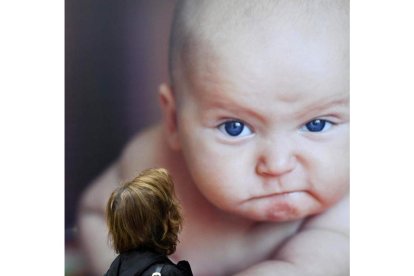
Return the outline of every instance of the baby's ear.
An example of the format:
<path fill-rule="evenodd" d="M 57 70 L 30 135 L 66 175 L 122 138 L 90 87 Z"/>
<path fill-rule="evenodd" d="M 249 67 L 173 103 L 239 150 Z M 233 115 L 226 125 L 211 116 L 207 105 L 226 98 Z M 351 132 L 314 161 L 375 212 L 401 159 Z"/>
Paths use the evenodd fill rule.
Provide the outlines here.
<path fill-rule="evenodd" d="M 163 120 L 164 126 L 167 136 L 167 140 L 170 147 L 174 150 L 180 150 L 180 145 L 178 137 L 177 121 L 176 102 L 174 94 L 170 86 L 164 83 L 159 86 L 159 93 L 160 103 L 163 114 Z"/>

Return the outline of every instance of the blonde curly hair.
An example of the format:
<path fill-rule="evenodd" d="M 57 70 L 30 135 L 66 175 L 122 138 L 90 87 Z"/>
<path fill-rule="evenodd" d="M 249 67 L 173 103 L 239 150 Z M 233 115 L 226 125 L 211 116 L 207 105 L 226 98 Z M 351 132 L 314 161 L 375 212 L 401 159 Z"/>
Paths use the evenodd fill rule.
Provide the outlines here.
<path fill-rule="evenodd" d="M 106 211 L 106 218 L 109 231 L 109 238 L 112 246 L 117 253 L 122 253 L 137 248 L 141 248 L 153 250 L 162 254 L 169 255 L 175 252 L 178 239 L 178 234 L 181 230 L 182 226 L 182 218 L 180 205 L 175 195 L 173 181 L 167 170 L 161 168 L 144 170 L 133 180 L 124 184 L 113 191 L 108 201 Z"/>

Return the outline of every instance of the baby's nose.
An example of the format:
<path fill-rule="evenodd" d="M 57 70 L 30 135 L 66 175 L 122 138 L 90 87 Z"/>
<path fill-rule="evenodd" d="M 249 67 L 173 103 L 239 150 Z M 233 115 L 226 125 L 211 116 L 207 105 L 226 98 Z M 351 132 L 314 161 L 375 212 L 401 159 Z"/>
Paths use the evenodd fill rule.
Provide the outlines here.
<path fill-rule="evenodd" d="M 296 162 L 295 157 L 293 153 L 293 148 L 289 141 L 283 141 L 282 139 L 278 139 L 280 140 L 268 142 L 266 147 L 264 147 L 258 159 L 256 167 L 256 173 L 263 176 L 279 176 L 290 172 L 296 167 Z"/>

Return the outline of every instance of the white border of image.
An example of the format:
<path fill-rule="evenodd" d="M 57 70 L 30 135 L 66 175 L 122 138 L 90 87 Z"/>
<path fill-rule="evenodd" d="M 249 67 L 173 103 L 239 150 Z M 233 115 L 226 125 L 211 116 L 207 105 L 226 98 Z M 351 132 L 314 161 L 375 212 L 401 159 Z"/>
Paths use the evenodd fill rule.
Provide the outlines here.
<path fill-rule="evenodd" d="M 3 1 L 0 5 L 0 30 L 2 42 L 0 46 L 0 124 L 2 131 L 0 143 L 1 179 L 1 194 L 0 207 L 1 213 L 0 240 L 4 269 L 18 269 L 21 275 L 42 271 L 43 275 L 60 275 L 64 269 L 64 1 Z M 351 1 L 351 275 L 413 275 L 412 255 L 414 227 L 412 223 L 413 197 L 413 146 L 414 136 L 412 131 L 414 80 L 413 5 L 410 1 Z"/>
<path fill-rule="evenodd" d="M 351 1 L 351 275 L 414 275 L 414 267 L 412 261 L 413 235 L 414 231 L 413 220 L 414 185 L 413 176 L 413 149 L 414 137 L 412 127 L 414 103 L 413 97 L 414 91 L 414 54 L 413 30 L 414 22 L 412 1 Z"/>
<path fill-rule="evenodd" d="M 0 1 L 0 32 L 1 36 L 0 51 L 0 124 L 1 198 L 0 203 L 1 217 L 0 244 L 2 260 L 2 275 L 62 275 L 64 271 L 64 1 Z"/>

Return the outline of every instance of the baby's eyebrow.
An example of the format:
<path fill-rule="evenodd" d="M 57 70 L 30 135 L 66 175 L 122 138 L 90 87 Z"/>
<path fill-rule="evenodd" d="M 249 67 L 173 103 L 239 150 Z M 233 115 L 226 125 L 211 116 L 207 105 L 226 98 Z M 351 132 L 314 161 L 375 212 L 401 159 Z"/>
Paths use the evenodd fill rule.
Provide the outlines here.
<path fill-rule="evenodd" d="M 211 104 L 209 108 L 211 111 L 215 109 L 227 110 L 228 111 L 233 113 L 238 114 L 242 113 L 246 115 L 251 116 L 262 122 L 266 122 L 266 117 L 261 114 L 255 110 L 250 107 L 243 105 L 245 104 L 238 103 L 234 101 L 222 100 L 218 101 L 216 101 L 209 103 Z"/>
<path fill-rule="evenodd" d="M 314 113 L 323 111 L 333 107 L 350 105 L 349 104 L 349 95 L 345 97 L 335 98 L 321 103 L 319 102 L 315 102 L 306 107 L 301 111 L 299 112 L 297 117 L 302 117 L 307 115 L 311 113 Z"/>

